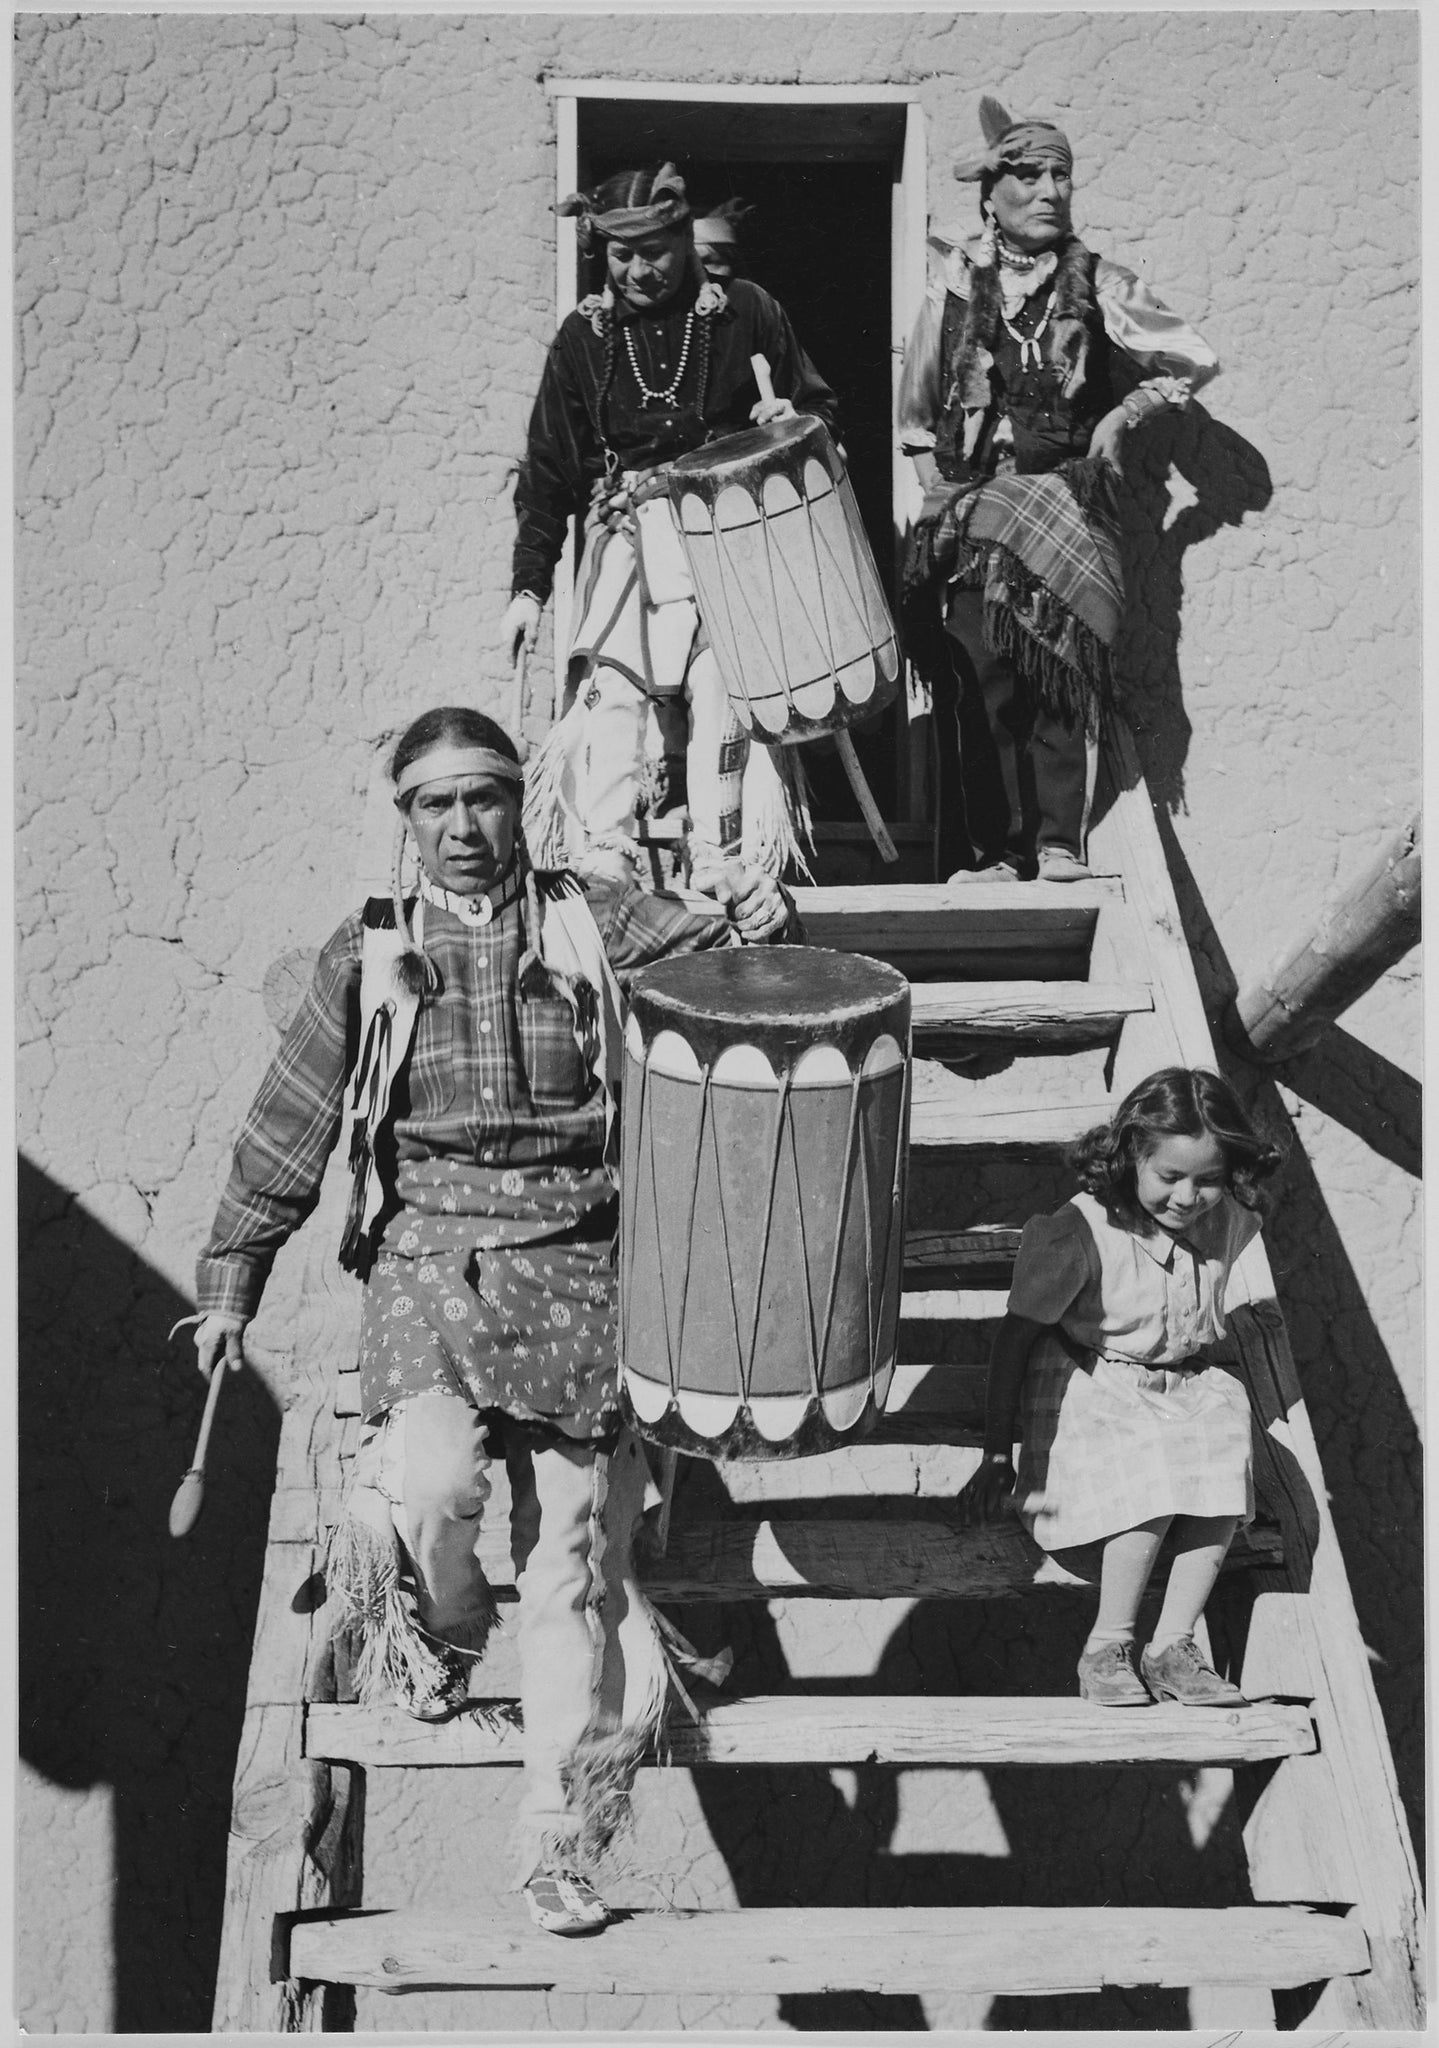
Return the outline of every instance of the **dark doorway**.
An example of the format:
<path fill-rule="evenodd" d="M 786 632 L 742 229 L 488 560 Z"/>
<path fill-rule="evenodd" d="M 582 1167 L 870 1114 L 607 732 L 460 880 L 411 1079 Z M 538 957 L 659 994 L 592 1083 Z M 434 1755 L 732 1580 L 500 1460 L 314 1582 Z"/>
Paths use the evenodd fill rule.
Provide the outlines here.
<path fill-rule="evenodd" d="M 864 526 L 893 603 L 895 566 L 890 342 L 892 197 L 903 145 L 903 105 L 745 105 L 732 102 L 605 100 L 580 101 L 577 137 L 579 180 L 586 185 L 630 165 L 671 158 L 682 168 L 696 214 L 738 196 L 754 209 L 743 223 L 743 271 L 782 303 L 802 344 L 839 397 L 842 443 Z M 852 736 L 880 810 L 891 820 L 903 815 L 899 773 L 905 712 L 900 699 Z M 832 744 L 821 740 L 802 749 L 817 822 L 858 822 L 861 814 Z"/>

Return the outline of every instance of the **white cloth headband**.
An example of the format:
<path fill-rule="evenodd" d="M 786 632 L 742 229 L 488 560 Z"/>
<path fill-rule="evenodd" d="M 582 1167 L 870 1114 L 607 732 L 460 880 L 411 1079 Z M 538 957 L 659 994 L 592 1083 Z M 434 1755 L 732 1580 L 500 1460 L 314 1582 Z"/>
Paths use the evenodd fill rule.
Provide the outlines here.
<path fill-rule="evenodd" d="M 523 785 L 523 770 L 516 761 L 498 751 L 477 747 L 452 746 L 432 749 L 407 766 L 396 781 L 395 796 L 397 801 L 416 788 L 427 783 L 477 775 L 499 778 L 519 785 Z"/>

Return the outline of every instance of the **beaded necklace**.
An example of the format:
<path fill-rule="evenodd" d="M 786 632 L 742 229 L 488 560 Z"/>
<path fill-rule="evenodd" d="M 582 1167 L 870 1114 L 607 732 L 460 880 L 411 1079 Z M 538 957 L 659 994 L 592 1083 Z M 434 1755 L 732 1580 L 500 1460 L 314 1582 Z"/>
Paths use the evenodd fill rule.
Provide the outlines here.
<path fill-rule="evenodd" d="M 625 343 L 629 364 L 642 398 L 646 404 L 674 405 L 687 368 L 693 333 L 696 309 L 692 305 L 686 316 L 683 338 L 677 366 L 671 382 L 663 388 L 650 388 L 641 373 L 635 345 L 633 327 L 627 323 L 624 329 Z"/>
<path fill-rule="evenodd" d="M 1007 333 L 1019 345 L 1021 374 L 1029 367 L 1038 370 L 1041 364 L 1040 341 L 1049 324 L 1054 304 L 1054 294 L 1052 286 L 1042 316 L 1030 335 L 1026 336 L 1019 333 L 1001 308 L 1000 319 Z"/>

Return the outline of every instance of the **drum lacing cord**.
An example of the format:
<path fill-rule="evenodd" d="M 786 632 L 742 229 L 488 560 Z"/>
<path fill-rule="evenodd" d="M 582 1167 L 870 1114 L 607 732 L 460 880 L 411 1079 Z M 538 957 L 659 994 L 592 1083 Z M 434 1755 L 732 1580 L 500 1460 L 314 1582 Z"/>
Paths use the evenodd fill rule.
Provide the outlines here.
<path fill-rule="evenodd" d="M 762 1303 L 764 1275 L 769 1256 L 771 1231 L 780 1160 L 787 1128 L 787 1112 L 792 1083 L 792 1074 L 786 1070 L 780 1077 L 776 1106 L 776 1123 L 771 1156 L 760 1269 L 756 1282 L 754 1320 L 751 1330 L 747 1358 L 744 1363 L 744 1399 L 750 1401 Z M 806 1280 L 804 1321 L 807 1340 L 812 1391 L 818 1396 L 819 1376 L 812 1309 Z M 807 1247 L 804 1234 L 803 1214 L 797 1203 L 802 1257 L 807 1261 Z M 798 1196 L 798 1165 L 795 1161 L 796 1191 Z"/>
<path fill-rule="evenodd" d="M 689 1176 L 689 1201 L 684 1240 L 687 1247 L 692 1244 L 698 1193 L 700 1163 L 708 1120 L 711 1068 L 707 1065 L 701 1069 L 700 1109 Z M 683 1349 L 687 1309 L 690 1262 L 687 1254 L 681 1281 L 678 1328 L 673 1355 L 668 1358 L 671 1398 L 678 1401 L 678 1371 Z M 669 1308 L 662 1260 L 659 1273 L 668 1352 Z M 658 1201 L 658 1183 L 653 1168 L 654 1122 L 651 1117 L 647 1121 L 651 1147 L 651 1185 Z M 644 1079 L 648 1084 L 648 1060 Z M 738 1349 L 738 1330 L 736 1325 L 736 1340 Z"/>
<path fill-rule="evenodd" d="M 823 1329 L 818 1354 L 820 1360 L 827 1356 L 836 1300 L 854 1170 L 863 1066 L 851 1076 L 851 1094 L 846 1139 L 841 1200 L 836 1226 Z M 865 1245 L 868 1313 L 872 1311 L 872 1228 L 867 1174 L 861 1174 L 865 1213 Z M 822 1397 L 819 1374 L 816 1369 L 814 1390 L 817 1403 Z M 870 1376 L 873 1382 L 874 1364 L 871 1343 Z"/>

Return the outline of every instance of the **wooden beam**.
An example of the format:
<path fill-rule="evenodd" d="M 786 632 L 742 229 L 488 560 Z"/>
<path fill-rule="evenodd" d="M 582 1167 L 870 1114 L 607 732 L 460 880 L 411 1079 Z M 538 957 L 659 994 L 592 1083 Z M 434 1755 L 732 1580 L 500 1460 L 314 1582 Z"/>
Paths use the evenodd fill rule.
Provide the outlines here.
<path fill-rule="evenodd" d="M 911 989 L 912 1018 L 916 1047 L 932 1054 L 945 1043 L 1016 1039 L 1056 1047 L 1085 1047 L 1109 1043 L 1130 1015 L 1153 1009 L 1149 987 L 1136 983 L 1011 980 L 916 983 Z"/>
<path fill-rule="evenodd" d="M 1075 930 L 1091 927 L 1101 906 L 1124 899 L 1124 884 L 1118 877 L 1103 877 L 1067 884 L 1016 881 L 965 886 L 881 884 L 860 888 L 799 887 L 794 893 L 807 927 L 815 916 L 844 931 L 897 925 L 922 936 L 930 946 L 943 945 L 942 933 L 967 932 L 998 921 L 1020 931 Z"/>
<path fill-rule="evenodd" d="M 757 106 L 796 106 L 901 105 L 922 100 L 920 88 L 886 83 L 862 84 L 727 84 L 623 78 L 571 78 L 555 75 L 544 80 L 544 90 L 552 97 L 679 101 L 735 105 L 748 109 Z"/>
<path fill-rule="evenodd" d="M 1070 1103 L 1025 1105 L 977 1097 L 972 1100 L 914 1098 L 911 1107 L 910 1147 L 925 1150 L 941 1147 L 1006 1151 L 1030 1149 L 1051 1150 L 1067 1146 L 1110 1115 L 1112 1106 L 1106 1098 Z"/>
<path fill-rule="evenodd" d="M 800 888 L 794 895 L 811 944 L 864 953 L 895 963 L 914 980 L 941 970 L 947 980 L 1030 978 L 1078 980 L 1086 976 L 1090 942 L 1101 905 L 1123 900 L 1119 882 L 1102 880 L 1070 885 L 1019 883 L 948 889 L 911 885 L 878 885 L 860 888 Z"/>
<path fill-rule="evenodd" d="M 1279 1517 L 1286 1562 L 1271 1580 L 1261 1575 L 1245 1633 L 1241 1680 L 1254 1692 L 1280 1690 L 1312 1696 L 1320 1747 L 1313 1756 L 1283 1760 L 1262 1790 L 1244 1828 L 1253 1895 L 1260 1900 L 1297 1897 L 1356 1901 L 1370 1939 L 1373 1960 L 1367 1976 L 1328 1984 L 1307 2016 L 1309 2026 L 1415 2031 L 1424 2025 L 1423 1913 L 1418 1874 L 1364 1642 L 1330 1512 L 1327 1488 L 1263 1245 L 1258 1241 L 1242 1255 L 1231 1290 L 1230 1338 L 1260 1421 L 1258 1479 Z M 1124 870 L 1131 914 L 1101 914 L 1093 948 L 1093 972 L 1116 977 L 1147 965 L 1157 1011 L 1128 1020 L 1121 1037 L 1112 1088 L 1118 1094 L 1164 1063 L 1214 1067 L 1214 1050 L 1153 810 L 1128 729 L 1114 725 L 1106 748 L 1106 772 L 1117 793 L 1096 830 L 1090 854 Z"/>
<path fill-rule="evenodd" d="M 901 1296 L 901 1315 L 904 1320 L 976 1321 L 997 1321 L 1006 1311 L 1009 1289 L 1005 1286 L 907 1290 Z"/>
<path fill-rule="evenodd" d="M 516 1904 L 504 1918 L 487 1913 L 369 1912 L 296 1924 L 290 1938 L 290 1969 L 296 1974 L 388 1990 L 454 1987 L 552 1987 L 569 1991 L 624 1992 L 792 1993 L 842 1989 L 887 1992 L 1049 1993 L 1099 1990 L 1109 1986 L 1245 1983 L 1289 1987 L 1367 1968 L 1367 1946 L 1358 1920 L 1295 1908 L 1171 1909 L 928 1908 L 764 1909 L 630 1913 L 591 1939 L 566 1941 L 533 1930 Z"/>
<path fill-rule="evenodd" d="M 1020 1227 L 1009 1225 L 986 1225 L 959 1231 L 906 1231 L 904 1261 L 906 1270 L 937 1268 L 973 1269 L 1012 1265 L 1018 1251 L 1022 1232 Z"/>
<path fill-rule="evenodd" d="M 357 1288 L 340 1274 L 332 1258 L 348 1197 L 345 1173 L 328 1174 L 292 1294 L 277 1284 L 265 1315 L 294 1329 L 293 1391 L 281 1425 L 277 1476 L 234 1783 L 223 1919 L 212 2023 L 213 2032 L 276 2033 L 345 2029 L 353 2024 L 353 1999 L 346 1989 L 289 1978 L 275 1963 L 276 1934 L 291 1913 L 355 1905 L 361 1895 L 363 1777 L 352 1767 L 305 1760 L 302 1737 L 303 1702 L 335 1695 L 333 1659 L 321 1606 L 322 1506 L 338 1497 L 350 1435 L 327 1414 L 326 1400 L 338 1358 L 354 1351 Z"/>
<path fill-rule="evenodd" d="M 1021 1765 L 1110 1766 L 1127 1764 L 1234 1765 L 1313 1751 L 1316 1741 L 1307 1708 L 1266 1702 L 1235 1709 L 1200 1713 L 1172 1704 L 1122 1714 L 1099 1710 L 1077 1699 L 783 1695 L 749 1697 L 708 1707 L 697 1726 L 677 1714 L 667 1737 L 662 1761 L 680 1767 L 774 1764 L 937 1766 Z M 398 1708 L 320 1705 L 309 1708 L 305 1729 L 305 1756 L 375 1767 L 518 1766 L 522 1760 L 516 1700 L 487 1700 L 441 1725 L 424 1725 Z"/>
<path fill-rule="evenodd" d="M 665 1556 L 656 1560 L 641 1555 L 641 1580 L 651 1598 L 663 1604 L 709 1603 L 778 1597 L 982 1599 L 1022 1594 L 1052 1582 L 1044 1555 L 1014 1521 L 971 1530 L 940 1520 L 878 1521 L 808 1519 L 710 1522 L 672 1527 Z M 1272 1531 L 1259 1527 L 1239 1535 L 1226 1558 L 1226 1569 L 1244 1569 L 1274 1558 L 1280 1547 Z M 492 1577 L 506 1577 L 504 1546 L 496 1542 L 492 1559 L 482 1534 L 479 1553 Z"/>
<path fill-rule="evenodd" d="M 1247 1626 L 1241 1680 L 1255 1689 L 1278 1684 L 1312 1696 L 1320 1748 L 1313 1757 L 1288 1759 L 1262 1788 L 1243 1828 L 1253 1896 L 1270 1900 L 1298 1880 L 1313 1900 L 1351 1898 L 1361 1910 L 1373 1953 L 1371 1973 L 1355 1983 L 1329 1987 L 1308 2024 L 1329 2023 L 1411 2032 L 1424 2027 L 1424 1918 L 1417 1869 L 1364 1640 L 1334 1529 L 1319 1459 L 1282 1318 L 1271 1299 L 1232 1310 L 1227 1341 L 1243 1368 L 1259 1422 L 1256 1479 L 1280 1519 L 1285 1559 L 1280 1571 L 1260 1574 Z"/>
<path fill-rule="evenodd" d="M 1343 891 L 1331 896 L 1314 922 L 1260 974 L 1243 985 L 1233 1005 L 1227 1033 L 1236 1050 L 1261 1063 L 1278 1063 L 1313 1046 L 1339 1015 L 1419 942 L 1421 931 L 1421 816 L 1416 813 Z"/>
<path fill-rule="evenodd" d="M 957 1433 L 951 1441 L 963 1441 L 962 1431 L 977 1435 L 983 1428 L 988 1375 L 987 1363 L 954 1364 L 899 1363 L 896 1367 L 884 1408 L 884 1419 L 896 1421 L 913 1416 L 942 1416 Z"/>

